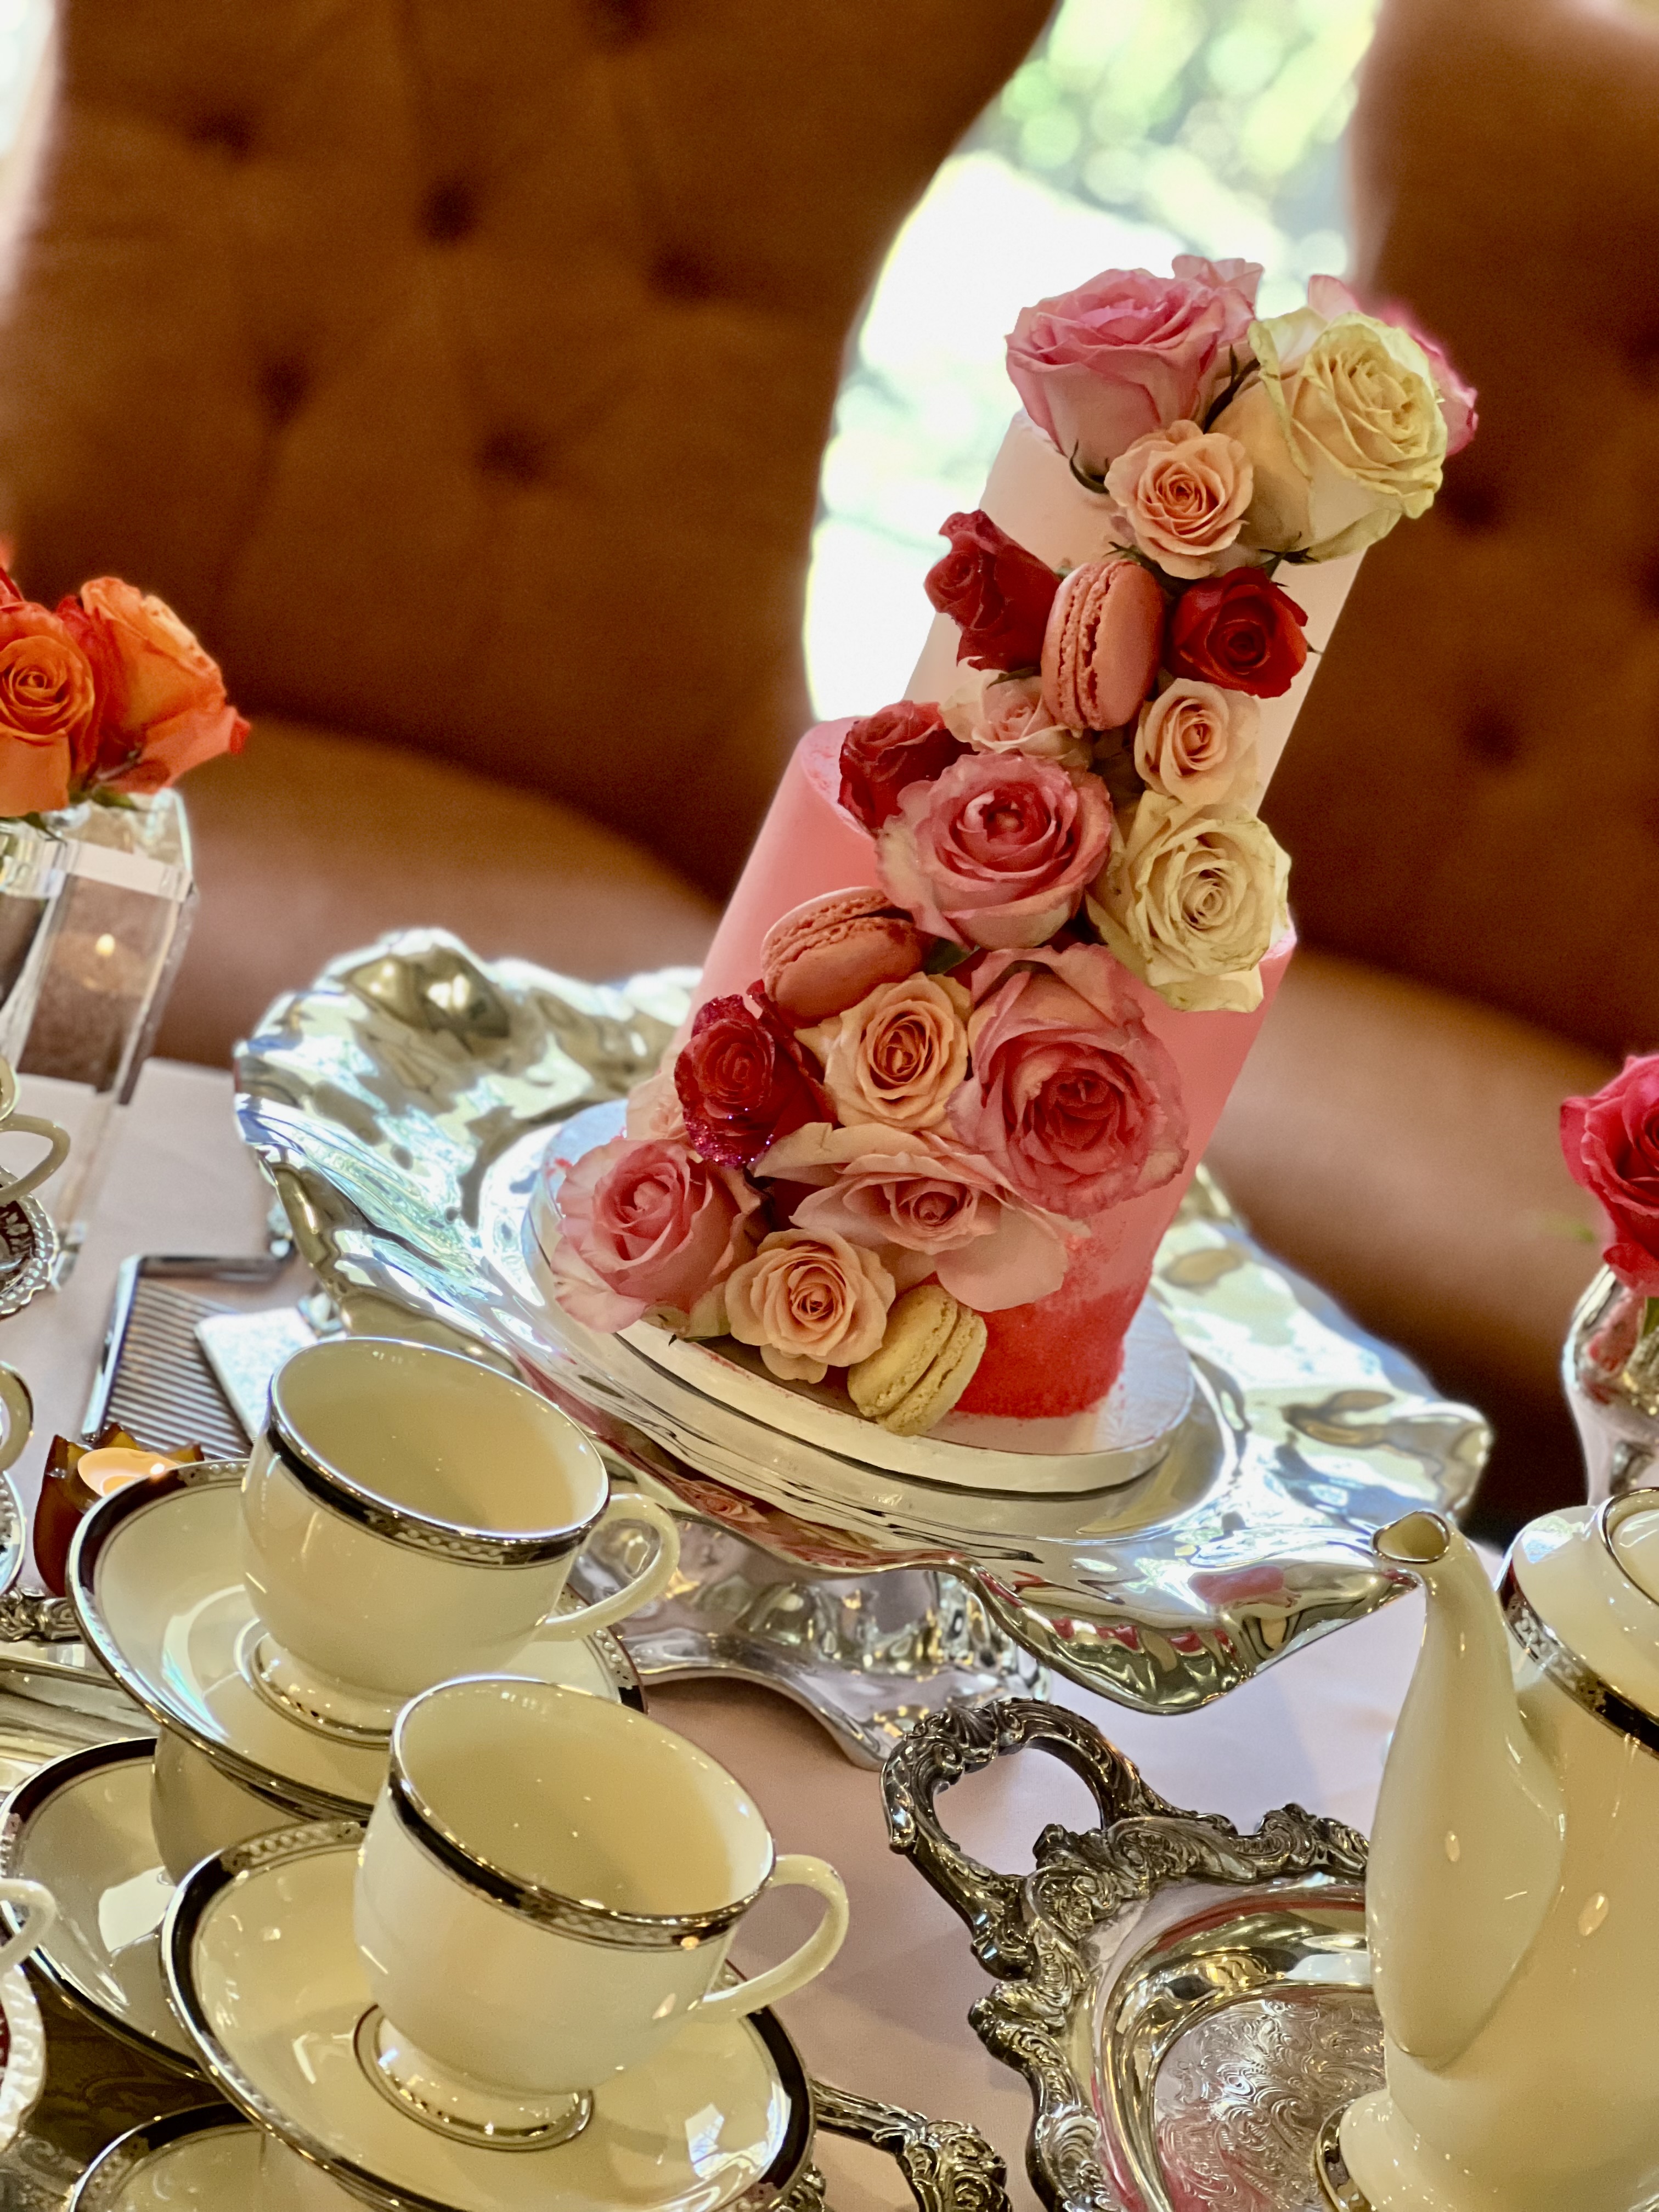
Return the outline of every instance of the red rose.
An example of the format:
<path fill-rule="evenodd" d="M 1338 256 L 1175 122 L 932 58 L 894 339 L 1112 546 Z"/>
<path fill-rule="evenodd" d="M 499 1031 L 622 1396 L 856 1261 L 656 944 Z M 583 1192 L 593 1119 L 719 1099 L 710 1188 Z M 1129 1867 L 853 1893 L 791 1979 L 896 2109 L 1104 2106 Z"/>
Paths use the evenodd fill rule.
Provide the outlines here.
<path fill-rule="evenodd" d="M 1643 1297 L 1659 1297 L 1659 1054 L 1628 1060 L 1622 1072 L 1594 1096 L 1565 1100 L 1559 1118 L 1562 1147 L 1570 1175 L 1600 1202 L 1611 1231 L 1602 1254 L 1606 1263 L 1626 1286 Z"/>
<path fill-rule="evenodd" d="M 854 722 L 842 742 L 840 802 L 873 836 L 897 810 L 900 793 L 912 782 L 933 781 L 969 750 L 947 730 L 937 703 L 901 701 Z"/>
<path fill-rule="evenodd" d="M 1178 598 L 1169 628 L 1167 660 L 1171 672 L 1267 698 L 1284 694 L 1307 660 L 1306 614 L 1282 589 L 1255 568 L 1242 568 L 1192 585 Z"/>
<path fill-rule="evenodd" d="M 975 665 L 1007 671 L 1036 666 L 1040 662 L 1046 625 L 1060 578 L 1004 532 L 981 510 L 951 514 L 941 527 L 952 549 L 927 573 L 924 586 L 933 606 L 956 621 L 962 633 L 957 657 Z"/>
<path fill-rule="evenodd" d="M 713 999 L 699 1008 L 688 1041 L 675 1059 L 674 1080 L 691 1146 L 703 1158 L 730 1166 L 746 1166 L 780 1138 L 812 1121 L 833 1121 L 833 1112 L 810 1072 L 804 1052 L 765 1000 L 757 1012 L 744 998 L 734 995 Z"/>

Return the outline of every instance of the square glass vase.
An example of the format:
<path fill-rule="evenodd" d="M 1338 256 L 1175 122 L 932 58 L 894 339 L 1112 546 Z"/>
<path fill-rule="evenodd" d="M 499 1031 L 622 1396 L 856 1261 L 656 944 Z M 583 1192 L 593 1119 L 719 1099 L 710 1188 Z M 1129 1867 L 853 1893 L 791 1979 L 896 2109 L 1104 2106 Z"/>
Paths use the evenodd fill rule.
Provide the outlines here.
<path fill-rule="evenodd" d="M 0 1000 L 0 1048 L 17 1067 L 25 1109 L 58 1121 L 72 1138 L 69 1161 L 40 1194 L 63 1242 L 60 1281 L 79 1252 L 108 1162 L 118 1108 L 129 1103 L 149 1051 L 187 939 L 197 900 L 186 817 L 177 793 L 170 790 L 116 806 L 89 803 L 46 818 L 46 833 L 57 847 L 59 881 L 50 898 L 47 919 L 30 951 L 36 965 L 15 1007 Z M 0 937 L 0 982 L 4 979 L 5 945 Z"/>

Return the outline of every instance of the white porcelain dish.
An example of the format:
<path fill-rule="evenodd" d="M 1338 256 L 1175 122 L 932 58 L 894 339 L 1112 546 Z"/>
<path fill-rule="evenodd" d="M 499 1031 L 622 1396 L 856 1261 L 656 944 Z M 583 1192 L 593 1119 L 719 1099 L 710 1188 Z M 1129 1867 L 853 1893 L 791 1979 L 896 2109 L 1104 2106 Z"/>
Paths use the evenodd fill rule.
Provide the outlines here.
<path fill-rule="evenodd" d="M 49 1764 L 13 1792 L 7 1803 L 0 1872 L 49 1882 L 58 1903 L 58 1918 L 33 1956 L 34 1966 L 52 1987 L 109 2033 L 170 2066 L 195 2069 L 194 2053 L 167 2001 L 160 1960 L 159 1929 L 173 1891 L 161 1863 L 151 1822 L 151 1742 L 142 1740 L 77 1750 Z M 9 1925 L 17 1924 L 10 1909 L 1 1907 Z"/>
<path fill-rule="evenodd" d="M 759 2207 L 791 2185 L 811 2150 L 811 2093 L 793 2047 L 771 2014 L 690 2025 L 656 2057 L 596 2090 L 592 2117 L 579 2136 L 551 2148 L 500 2151 L 442 2136 L 398 2108 L 364 2072 L 354 2045 L 372 1996 L 352 1931 L 353 1896 L 361 1831 L 347 1823 L 320 1823 L 261 1838 L 202 1863 L 179 1889 L 164 1929 L 164 1954 L 173 2002 L 218 2090 L 344 2186 L 424 2212 L 726 2212 L 738 2205 Z"/>
<path fill-rule="evenodd" d="M 269 1790 L 274 1784 L 294 1802 L 296 1816 L 365 1818 L 386 1775 L 386 1747 L 356 1743 L 307 1728 L 255 1689 L 246 1660 L 260 1628 L 241 1577 L 240 1468 L 231 1465 L 184 1468 L 164 1479 L 112 1493 L 86 1516 L 71 1556 L 69 1589 L 83 1634 L 100 1658 L 154 1721 L 172 1729 L 234 1781 Z M 603 1632 L 585 1639 L 533 1638 L 514 1659 L 514 1670 L 643 1708 L 637 1680 L 615 1638 Z"/>

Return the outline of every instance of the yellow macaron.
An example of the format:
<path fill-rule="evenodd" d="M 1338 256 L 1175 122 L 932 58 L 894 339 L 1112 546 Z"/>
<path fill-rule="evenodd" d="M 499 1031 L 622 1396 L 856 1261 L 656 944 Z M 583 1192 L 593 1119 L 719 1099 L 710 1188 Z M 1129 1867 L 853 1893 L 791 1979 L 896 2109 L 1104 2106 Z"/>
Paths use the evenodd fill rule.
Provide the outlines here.
<path fill-rule="evenodd" d="M 936 1284 L 924 1284 L 902 1296 L 891 1308 L 883 1340 L 877 1351 L 848 1370 L 848 1388 L 860 1413 L 900 1435 L 920 1435 L 929 1430 L 957 1404 L 976 1370 L 988 1340 L 984 1318 Z"/>

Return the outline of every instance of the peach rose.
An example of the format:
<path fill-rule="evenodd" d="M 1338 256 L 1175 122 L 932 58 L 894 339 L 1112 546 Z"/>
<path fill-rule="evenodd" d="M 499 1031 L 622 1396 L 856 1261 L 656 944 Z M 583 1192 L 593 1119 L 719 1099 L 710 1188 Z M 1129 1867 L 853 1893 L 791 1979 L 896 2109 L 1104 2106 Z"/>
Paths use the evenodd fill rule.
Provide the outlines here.
<path fill-rule="evenodd" d="M 634 1086 L 628 1095 L 625 1109 L 625 1133 L 633 1139 L 684 1139 L 686 1134 L 684 1112 L 676 1090 L 672 1062 L 668 1062 Z"/>
<path fill-rule="evenodd" d="M 1089 766 L 1091 756 L 1088 744 L 1064 724 L 1057 722 L 1044 702 L 1040 677 L 1011 677 L 997 670 L 971 670 L 941 703 L 945 722 L 952 735 L 977 752 L 1017 754 L 1053 762 L 1070 771 L 1082 771 Z"/>
<path fill-rule="evenodd" d="M 901 1292 L 933 1276 L 954 1297 L 980 1312 L 1000 1311 L 1045 1297 L 1061 1286 L 1068 1260 L 1066 1227 L 1020 1197 L 990 1163 L 935 1133 L 909 1133 L 872 1125 L 837 1128 L 816 1123 L 786 1138 L 760 1164 L 763 1172 L 817 1186 L 797 1206 L 793 1219 L 799 1227 L 835 1233 L 876 1250 Z"/>
<path fill-rule="evenodd" d="M 86 583 L 77 596 L 61 601 L 58 612 L 91 664 L 97 688 L 98 709 L 76 748 L 76 786 L 140 793 L 161 790 L 190 769 L 222 753 L 240 750 L 249 726 L 228 702 L 221 671 L 187 628 L 164 603 L 115 578 L 102 578 Z"/>
<path fill-rule="evenodd" d="M 968 992 L 949 978 L 917 974 L 900 981 L 880 985 L 845 1012 L 797 1035 L 823 1063 L 824 1087 L 842 1124 L 876 1122 L 908 1131 L 935 1126 L 944 1120 L 948 1099 L 967 1073 L 967 1018 L 971 1004 Z"/>
<path fill-rule="evenodd" d="M 735 1269 L 725 1286 L 729 1332 L 739 1341 L 759 1347 L 767 1369 L 781 1379 L 819 1382 L 830 1366 L 847 1367 L 872 1354 L 881 1343 L 896 1290 L 892 1277 L 874 1253 L 835 1233 L 790 1229 L 767 1237 L 756 1256 Z"/>
<path fill-rule="evenodd" d="M 1139 439 L 1111 464 L 1104 484 L 1136 546 L 1170 574 L 1190 580 L 1210 574 L 1237 538 L 1254 490 L 1250 454 L 1235 438 L 1218 433 L 1206 433 L 1196 422 L 1183 419 Z"/>
<path fill-rule="evenodd" d="M 1046 941 L 1074 912 L 1110 841 L 1111 806 L 1103 787 L 1092 775 L 1076 783 L 1058 766 L 1024 757 L 975 754 L 965 756 L 932 784 L 910 786 L 902 793 L 900 812 L 884 826 L 877 848 L 878 872 L 890 896 L 910 911 L 923 929 L 958 944 L 994 947 L 1032 946 Z"/>
<path fill-rule="evenodd" d="M 1135 768 L 1150 789 L 1187 805 L 1253 804 L 1261 788 L 1256 742 L 1260 709 L 1252 696 L 1193 679 L 1178 679 L 1142 708 L 1134 743 Z"/>
<path fill-rule="evenodd" d="M 0 817 L 52 811 L 67 805 L 71 795 L 75 754 L 94 711 L 96 697 L 92 666 L 66 624 L 46 609 L 17 598 L 0 605 Z"/>

